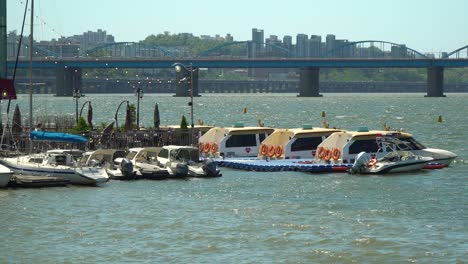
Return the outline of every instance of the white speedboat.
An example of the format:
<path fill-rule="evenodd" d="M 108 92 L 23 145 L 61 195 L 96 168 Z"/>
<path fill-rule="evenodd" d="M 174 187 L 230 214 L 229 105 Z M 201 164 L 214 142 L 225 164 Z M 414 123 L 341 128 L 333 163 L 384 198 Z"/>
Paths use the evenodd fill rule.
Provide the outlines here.
<path fill-rule="evenodd" d="M 199 153 L 197 148 L 189 146 L 177 146 L 171 145 L 169 146 L 164 146 L 161 150 L 158 155 L 158 161 L 166 167 L 171 175 L 178 177 L 220 177 L 221 175 L 220 171 L 218 170 L 215 162 L 210 159 L 206 159 L 201 162 L 199 158 Z"/>
<path fill-rule="evenodd" d="M 139 178 L 159 180 L 160 179 L 166 179 L 169 175 L 168 169 L 163 166 L 158 160 L 158 155 L 162 148 L 156 147 L 147 147 L 145 148 L 133 148 L 129 149 L 128 153 L 125 158 L 130 161 L 133 165 L 134 172 Z M 116 159 L 115 160 L 116 163 L 121 164 L 123 159 L 124 158 Z"/>
<path fill-rule="evenodd" d="M 110 179 L 119 180 L 133 180 L 137 178 L 136 173 L 133 168 L 133 164 L 129 160 L 124 158 L 126 155 L 126 151 L 114 149 L 98 149 L 98 150 L 86 152 L 84 153 L 79 162 L 79 166 L 99 166 L 105 169 Z"/>
<path fill-rule="evenodd" d="M 36 176 L 58 176 L 70 181 L 71 184 L 88 185 L 99 185 L 108 181 L 109 178 L 106 172 L 103 168 L 90 166 L 77 166 L 77 163 L 69 152 L 69 150 L 50 150 L 44 153 L 43 153 L 0 159 L 0 164 L 4 165 L 15 173 Z"/>
<path fill-rule="evenodd" d="M 391 136 L 400 140 L 399 149 L 411 152 L 416 156 L 429 157 L 433 158 L 432 162 L 443 164 L 447 166 L 458 156 L 450 151 L 426 147 L 414 139 L 412 135 L 408 133 L 397 131 L 385 131 L 369 130 L 365 127 L 361 127 L 356 131 L 347 131 L 335 132 L 326 139 L 318 146 L 317 153 L 317 158 L 319 161 L 332 162 L 340 161 L 344 163 L 354 163 L 358 154 L 362 152 L 366 152 L 375 155 L 377 159 L 383 157 L 392 151 L 390 150 L 379 148 L 376 140 L 378 137 Z"/>
<path fill-rule="evenodd" d="M 398 147 L 406 143 L 394 137 L 377 137 L 376 142 L 380 149 L 386 149 L 388 153 L 384 156 L 380 158 L 373 157 L 370 153 L 362 152 L 357 155 L 354 163 L 350 171 L 351 173 L 370 174 L 380 174 L 406 172 L 420 170 L 429 162 L 433 162 L 433 158 L 429 157 L 424 157 L 418 156 L 409 151 L 402 150 Z"/>
<path fill-rule="evenodd" d="M 13 175 L 13 171 L 12 171 L 8 168 L 5 166 L 0 165 L 0 188 L 6 187 L 10 181 Z"/>
<path fill-rule="evenodd" d="M 273 128 L 265 127 L 244 127 L 243 124 L 238 123 L 232 127 L 215 127 L 211 129 L 199 138 L 199 150 L 202 155 L 206 157 L 210 156 L 211 157 L 257 157 L 260 145 L 263 140 L 275 130 Z"/>

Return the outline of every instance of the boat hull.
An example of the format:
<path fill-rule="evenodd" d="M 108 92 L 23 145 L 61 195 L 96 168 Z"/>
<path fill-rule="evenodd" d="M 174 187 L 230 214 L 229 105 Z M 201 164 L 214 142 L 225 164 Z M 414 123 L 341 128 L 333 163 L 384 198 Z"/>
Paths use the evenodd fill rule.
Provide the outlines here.
<path fill-rule="evenodd" d="M 6 187 L 9 183 L 13 174 L 13 172 L 3 172 L 1 173 L 0 174 L 0 188 Z"/>
<path fill-rule="evenodd" d="M 0 160 L 0 164 L 5 166 L 17 174 L 21 174 L 35 176 L 43 176 L 62 177 L 70 182 L 70 184 L 85 185 L 99 185 L 108 181 L 109 178 L 106 173 L 104 169 L 98 168 L 73 168 L 65 166 L 46 166 L 23 164 L 10 161 L 6 160 Z"/>

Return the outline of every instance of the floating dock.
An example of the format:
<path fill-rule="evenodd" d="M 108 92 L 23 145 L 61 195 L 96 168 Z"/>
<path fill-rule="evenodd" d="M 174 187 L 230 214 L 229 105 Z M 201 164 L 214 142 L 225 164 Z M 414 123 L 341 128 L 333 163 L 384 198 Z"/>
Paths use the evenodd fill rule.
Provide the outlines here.
<path fill-rule="evenodd" d="M 244 159 L 216 159 L 217 166 L 250 171 L 268 172 L 285 171 L 296 171 L 314 173 L 347 172 L 349 168 L 351 168 L 353 164 L 318 164 L 311 161 L 299 160 L 293 160 L 289 159 L 285 160 L 270 160 Z"/>
<path fill-rule="evenodd" d="M 25 175 L 14 175 L 11 180 L 9 184 L 10 187 L 21 188 L 31 188 L 52 187 L 65 186 L 69 184 L 69 180 L 65 179 L 61 177 L 37 176 Z"/>

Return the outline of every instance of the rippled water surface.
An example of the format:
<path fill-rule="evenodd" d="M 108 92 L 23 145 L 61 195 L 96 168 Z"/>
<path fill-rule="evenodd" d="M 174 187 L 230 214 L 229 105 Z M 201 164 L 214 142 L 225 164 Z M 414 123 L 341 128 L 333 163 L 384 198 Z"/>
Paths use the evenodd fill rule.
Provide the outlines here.
<path fill-rule="evenodd" d="M 9 189 L 0 191 L 0 263 L 127 263 L 136 262 L 149 263 L 162 262 L 193 263 L 348 263 L 352 262 L 395 263 L 408 262 L 431 263 L 465 263 L 468 258 L 468 152 L 467 148 L 468 118 L 468 94 L 448 94 L 446 98 L 424 98 L 422 94 L 326 94 L 321 98 L 298 98 L 294 94 L 278 95 L 259 94 L 258 95 L 205 95 L 194 99 L 195 120 L 202 119 L 207 124 L 229 126 L 236 122 L 243 122 L 247 125 L 256 125 L 259 118 L 267 125 L 277 127 L 299 127 L 304 124 L 321 125 L 321 111 L 326 111 L 328 122 L 333 126 L 352 130 L 361 125 L 380 130 L 383 123 L 412 132 L 417 139 L 428 146 L 450 150 L 460 155 L 448 169 L 397 175 L 363 177 L 344 174 L 311 174 L 295 172 L 248 172 L 223 169 L 223 177 L 214 179 L 196 179 L 176 181 L 140 181 L 126 182 L 112 181 L 103 187 L 68 187 L 33 189 Z M 162 95 L 146 94 L 141 103 L 141 123 L 151 127 L 154 102 L 158 101 L 163 124 L 179 124 L 182 113 L 189 117 L 188 99 Z M 136 101 L 133 95 L 89 95 L 80 101 L 92 100 L 95 123 L 110 122 L 120 101 L 128 99 Z M 35 114 L 74 113 L 74 99 L 48 96 L 34 96 Z M 27 97 L 21 95 L 18 101 L 24 117 L 27 115 Z M 444 119 L 444 123 L 436 123 L 439 115 Z M 241 114 L 244 107 L 248 109 L 247 114 Z"/>

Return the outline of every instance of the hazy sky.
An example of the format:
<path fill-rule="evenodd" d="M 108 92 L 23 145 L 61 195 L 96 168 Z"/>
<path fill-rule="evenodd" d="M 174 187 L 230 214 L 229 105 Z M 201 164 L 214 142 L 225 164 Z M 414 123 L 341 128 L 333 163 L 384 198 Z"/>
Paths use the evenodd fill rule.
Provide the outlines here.
<path fill-rule="evenodd" d="M 139 41 L 150 35 L 169 31 L 173 33 L 191 32 L 195 35 L 219 35 L 224 36 L 228 33 L 232 34 L 235 40 L 251 40 L 251 28 L 264 29 L 265 37 L 276 34 L 281 38 L 285 35 L 292 35 L 295 43 L 295 36 L 299 33 L 321 35 L 323 40 L 327 34 L 335 34 L 338 39 L 359 40 L 382 40 L 403 44 L 422 52 L 452 51 L 468 44 L 468 0 L 393 0 L 389 1 L 369 0 L 291 0 L 287 1 L 271 0 L 171 0 L 134 0 L 130 1 L 116 0 L 35 0 L 35 38 L 41 40 L 81 34 L 85 31 L 102 29 L 115 36 L 115 41 Z M 20 30 L 26 0 L 7 0 L 7 31 Z"/>

